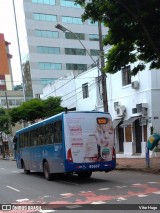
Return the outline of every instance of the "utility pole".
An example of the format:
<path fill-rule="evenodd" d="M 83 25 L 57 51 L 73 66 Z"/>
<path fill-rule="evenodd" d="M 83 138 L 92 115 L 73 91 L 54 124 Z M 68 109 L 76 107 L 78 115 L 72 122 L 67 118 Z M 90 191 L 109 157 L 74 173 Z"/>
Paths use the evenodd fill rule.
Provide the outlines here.
<path fill-rule="evenodd" d="M 22 65 L 21 54 L 20 49 L 20 45 L 18 31 L 17 21 L 15 8 L 15 4 L 14 0 L 12 0 L 13 6 L 14 17 L 16 30 L 16 35 L 17 39 L 18 47 L 19 61 L 21 70 L 22 82 L 23 86 L 22 84 L 23 92 L 24 103 L 26 100 L 25 85 L 24 73 L 23 72 Z"/>
<path fill-rule="evenodd" d="M 106 75 L 104 71 L 102 70 L 105 66 L 104 56 L 104 52 L 102 42 L 102 32 L 101 23 L 102 22 L 98 21 L 98 25 L 99 39 L 100 56 L 101 62 L 101 69 L 100 67 L 101 73 L 102 89 L 102 96 L 103 100 L 104 112 L 108 112 L 108 103 L 107 92 L 106 79 Z"/>
<path fill-rule="evenodd" d="M 8 121 L 9 127 L 9 128 L 11 136 L 13 135 L 11 121 L 9 116 L 9 123 Z M 9 110 L 9 106 L 7 93 L 5 90 L 5 94 L 6 102 L 7 110 Z M 8 113 L 8 112 L 7 111 L 7 113 Z"/>

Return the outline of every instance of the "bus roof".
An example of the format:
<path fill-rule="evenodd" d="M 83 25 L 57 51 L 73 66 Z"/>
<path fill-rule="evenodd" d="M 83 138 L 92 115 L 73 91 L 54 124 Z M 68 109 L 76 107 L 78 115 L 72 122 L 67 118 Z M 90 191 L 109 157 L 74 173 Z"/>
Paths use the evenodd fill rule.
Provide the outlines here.
<path fill-rule="evenodd" d="M 62 112 L 56 115 L 54 115 L 50 117 L 38 122 L 28 126 L 16 131 L 16 135 L 17 134 L 31 130 L 35 128 L 37 128 L 44 125 L 44 124 L 48 124 L 52 122 L 54 120 L 56 120 L 63 116 L 64 114 L 73 113 L 96 113 L 109 114 L 110 116 L 110 113 L 99 111 L 68 111 L 66 112 Z"/>

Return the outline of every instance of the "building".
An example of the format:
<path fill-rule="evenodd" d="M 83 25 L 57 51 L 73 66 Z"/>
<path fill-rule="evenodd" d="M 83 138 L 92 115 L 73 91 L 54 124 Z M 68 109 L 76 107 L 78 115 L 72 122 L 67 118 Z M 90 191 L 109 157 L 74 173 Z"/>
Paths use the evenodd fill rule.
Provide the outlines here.
<path fill-rule="evenodd" d="M 126 67 L 113 75 L 107 75 L 107 86 L 108 100 L 109 112 L 111 113 L 113 121 L 113 126 L 115 130 L 115 142 L 117 153 L 117 157 L 145 157 L 146 153 L 146 143 L 152 132 L 160 133 L 160 110 L 159 106 L 160 86 L 159 82 L 160 76 L 159 70 L 149 70 L 148 66 L 146 66 L 146 70 L 140 72 L 135 76 L 131 76 L 130 73 L 134 65 L 133 64 Z M 99 72 L 96 68 L 94 68 L 78 75 L 71 73 L 58 80 L 54 83 L 46 86 L 43 91 L 42 99 L 51 96 L 62 96 L 62 106 L 72 110 L 73 106 L 75 110 L 96 110 L 103 111 L 102 93 Z M 150 155 L 154 156 L 154 152 L 150 152 Z"/>
<path fill-rule="evenodd" d="M 22 91 L 22 89 L 18 91 L 15 91 L 13 86 L 13 82 L 11 65 L 10 61 L 12 57 L 12 56 L 9 52 L 9 47 L 10 43 L 6 41 L 5 40 L 4 34 L 0 33 L 0 108 L 7 109 L 9 109 L 20 106 L 24 100 L 24 95 Z M 13 150 L 13 144 L 12 139 L 15 132 L 17 130 L 20 128 L 22 128 L 22 125 L 18 124 L 15 125 L 17 126 L 11 126 L 11 134 L 6 134 L 0 129 L 0 156 L 2 153 L 2 144 L 3 142 L 4 150 L 6 150 L 6 153 L 14 151 Z"/>
<path fill-rule="evenodd" d="M 20 106 L 24 101 L 23 91 L 19 91 L 9 90 L 7 91 L 0 91 L 0 108 L 7 109 L 9 109 Z M 0 130 L 0 155 L 2 155 L 2 145 L 3 143 L 3 148 L 5 151 L 5 157 L 7 158 L 8 153 L 11 154 L 13 153 L 13 137 L 15 133 L 18 129 L 22 128 L 22 124 L 18 123 L 14 126 L 13 127 L 10 123 L 10 128 L 9 126 L 11 133 L 9 134 L 5 134 L 5 133 L 1 131 L 1 127 Z"/>
<path fill-rule="evenodd" d="M 56 80 L 73 70 L 79 70 L 82 72 L 95 65 L 95 63 L 99 57 L 99 36 L 98 23 L 92 23 L 89 21 L 82 22 L 81 17 L 83 10 L 79 5 L 75 5 L 74 1 L 68 0 L 20 0 L 15 2 L 16 13 L 19 39 L 23 69 L 26 89 L 29 84 L 29 90 L 33 89 L 33 96 L 38 98 L 42 91 L 44 86 L 51 82 Z M 61 23 L 69 29 L 69 31 L 63 32 L 55 28 L 56 23 Z M 102 34 L 106 35 L 108 29 L 102 26 Z M 26 62 L 28 65 L 30 73 L 26 73 Z M 22 10 L 22 5 L 24 9 L 24 14 L 21 14 Z M 85 48 L 81 45 L 84 44 Z"/>
<path fill-rule="evenodd" d="M 12 56 L 9 52 L 9 47 L 10 43 L 6 41 L 5 40 L 4 34 L 0 33 L 0 90 L 4 91 L 9 90 L 13 90 L 13 81 L 11 69 L 11 65 L 10 60 L 12 57 Z"/>
<path fill-rule="evenodd" d="M 9 108 L 7 109 L 9 109 L 20 106 L 24 101 L 23 92 L 21 91 L 15 91 L 11 90 L 13 91 L 0 91 L 0 107 L 4 108 L 5 109 Z"/>

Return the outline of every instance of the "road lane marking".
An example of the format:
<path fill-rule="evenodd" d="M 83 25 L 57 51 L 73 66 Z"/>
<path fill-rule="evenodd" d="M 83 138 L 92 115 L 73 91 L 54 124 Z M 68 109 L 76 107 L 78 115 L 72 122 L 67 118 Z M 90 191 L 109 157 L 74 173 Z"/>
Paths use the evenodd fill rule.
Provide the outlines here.
<path fill-rule="evenodd" d="M 96 201 L 94 202 L 90 203 L 92 204 L 106 204 L 106 202 L 100 201 Z"/>
<path fill-rule="evenodd" d="M 118 188 L 124 188 L 128 186 L 126 186 L 114 186 Z"/>
<path fill-rule="evenodd" d="M 146 183 L 153 184 L 157 184 L 159 182 L 148 182 Z"/>
<path fill-rule="evenodd" d="M 53 196 L 47 195 L 42 197 L 47 198 L 51 197 Z"/>
<path fill-rule="evenodd" d="M 104 191 L 102 190 L 109 190 L 111 188 L 102 188 L 98 190 Z"/>
<path fill-rule="evenodd" d="M 12 173 L 21 173 L 18 171 L 12 171 Z"/>
<path fill-rule="evenodd" d="M 131 184 L 136 186 L 137 185 L 143 185 L 139 183 L 135 183 L 137 184 Z"/>
<path fill-rule="evenodd" d="M 28 200 L 30 199 L 24 198 L 26 199 L 21 199 L 15 200 L 18 202 L 30 201 Z"/>
<path fill-rule="evenodd" d="M 18 192 L 19 192 L 21 191 L 10 186 L 6 186 L 6 187 Z"/>
<path fill-rule="evenodd" d="M 61 194 L 59 195 L 66 196 L 71 196 L 75 194 L 71 193 L 63 193 L 65 194 Z"/>
<path fill-rule="evenodd" d="M 91 191 L 80 191 L 80 193 L 89 193 L 93 191 Z"/>
<path fill-rule="evenodd" d="M 55 210 L 41 210 L 38 212 L 43 213 L 51 213 L 57 211 Z"/>
<path fill-rule="evenodd" d="M 144 197 L 147 197 L 149 195 L 142 194 L 137 196 L 142 198 Z"/>
<path fill-rule="evenodd" d="M 118 199 L 117 197 L 117 201 L 122 201 L 127 200 L 127 199 L 123 197 L 119 197 Z"/>
<path fill-rule="evenodd" d="M 160 191 L 156 191 L 158 192 L 152 192 L 155 194 L 160 194 Z"/>

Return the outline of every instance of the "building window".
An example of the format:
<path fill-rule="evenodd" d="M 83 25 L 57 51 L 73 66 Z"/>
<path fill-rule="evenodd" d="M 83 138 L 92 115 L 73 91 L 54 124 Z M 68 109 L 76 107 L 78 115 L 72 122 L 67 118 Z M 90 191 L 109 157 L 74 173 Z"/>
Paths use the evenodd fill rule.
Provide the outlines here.
<path fill-rule="evenodd" d="M 69 70 L 87 70 L 87 64 L 66 64 L 66 69 Z"/>
<path fill-rule="evenodd" d="M 89 97 L 88 84 L 89 83 L 86 83 L 82 85 L 83 99 L 88 98 Z"/>
<path fill-rule="evenodd" d="M 96 22 L 98 21 L 94 22 L 90 20 L 88 20 L 88 24 L 91 25 L 93 25 L 98 26 L 98 22 Z"/>
<path fill-rule="evenodd" d="M 68 7 L 77 8 L 81 8 L 81 6 L 77 4 L 76 5 L 74 0 L 61 0 L 61 6 Z"/>
<path fill-rule="evenodd" d="M 58 38 L 59 37 L 59 33 L 54 31 L 40 30 L 35 30 L 35 35 L 38 37 L 54 38 Z"/>
<path fill-rule="evenodd" d="M 43 21 L 52 22 L 53 20 L 53 22 L 57 21 L 57 16 L 48 14 L 34 13 L 33 12 L 33 16 L 34 20 Z"/>
<path fill-rule="evenodd" d="M 81 33 L 77 33 L 65 32 L 65 38 L 68 39 L 82 40 L 85 40 L 85 34 Z"/>
<path fill-rule="evenodd" d="M 75 17 L 63 16 L 62 18 L 62 22 L 65 23 L 78 24 L 83 24 L 82 19 L 80 18 Z"/>
<path fill-rule="evenodd" d="M 95 49 L 91 49 L 90 52 L 91 55 L 94 56 L 100 56 L 100 51 Z"/>
<path fill-rule="evenodd" d="M 17 100 L 19 99 L 15 100 L 17 99 L 8 99 L 8 105 L 11 106 L 20 106 L 23 102 L 23 100 L 21 99 Z M 1 105 L 3 106 L 7 106 L 7 104 L 6 100 L 1 100 Z"/>
<path fill-rule="evenodd" d="M 41 85 L 46 85 L 51 83 L 55 81 L 56 80 L 58 79 L 56 78 L 41 78 L 40 81 Z"/>
<path fill-rule="evenodd" d="M 43 54 L 60 54 L 60 48 L 58 47 L 50 47 L 38 46 L 37 48 L 37 52 Z"/>
<path fill-rule="evenodd" d="M 32 3 L 41 4 L 54 5 L 55 5 L 55 0 L 32 0 Z"/>
<path fill-rule="evenodd" d="M 62 69 L 62 65 L 59 63 L 54 63 L 40 62 L 39 65 L 39 69 L 42 70 L 61 70 Z"/>
<path fill-rule="evenodd" d="M 85 49 L 81 49 L 69 48 L 65 48 L 65 54 L 68 55 L 86 55 L 86 50 Z"/>
<path fill-rule="evenodd" d="M 97 34 L 89 34 L 89 40 L 94 41 L 99 41 L 99 35 Z"/>
<path fill-rule="evenodd" d="M 123 68 L 122 71 L 122 85 L 124 86 L 130 84 L 131 84 L 131 71 L 130 66 L 127 66 Z"/>

